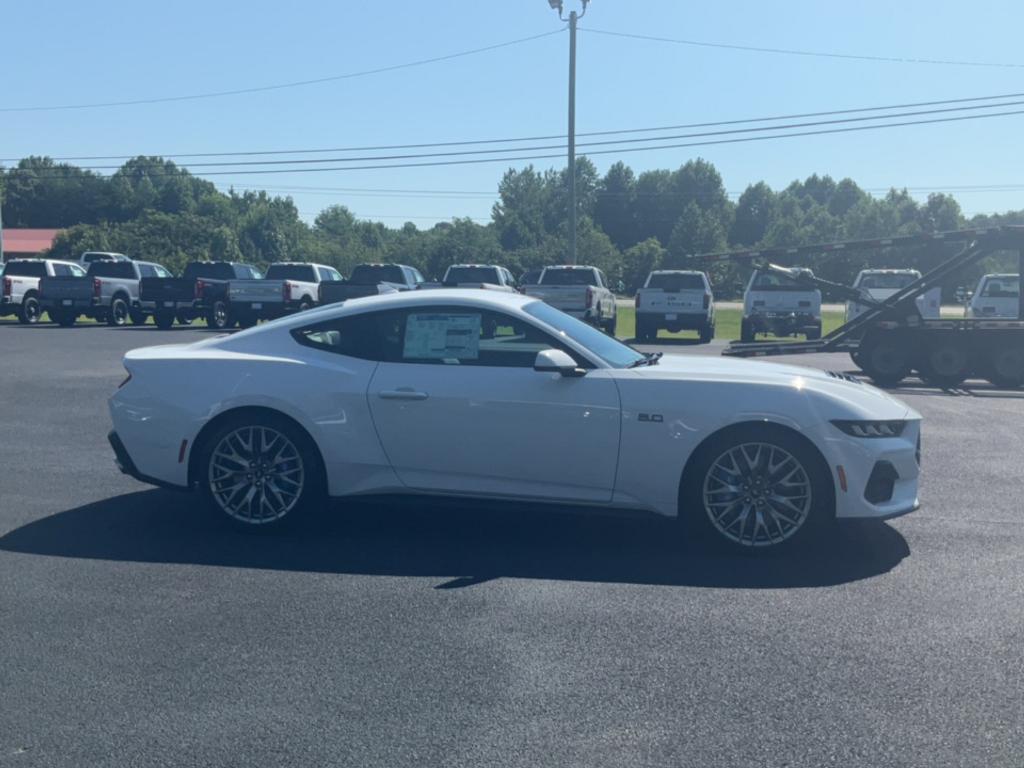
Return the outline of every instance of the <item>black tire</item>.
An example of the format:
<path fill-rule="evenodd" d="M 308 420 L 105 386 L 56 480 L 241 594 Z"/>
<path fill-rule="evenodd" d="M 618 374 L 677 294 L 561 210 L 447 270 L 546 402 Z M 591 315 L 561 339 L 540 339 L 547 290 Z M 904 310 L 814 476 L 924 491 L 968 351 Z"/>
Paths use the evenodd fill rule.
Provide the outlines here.
<path fill-rule="evenodd" d="M 603 324 L 603 329 L 606 334 L 614 337 L 616 332 L 617 324 L 617 314 L 611 318 Z"/>
<path fill-rule="evenodd" d="M 145 325 L 148 315 L 143 310 L 132 308 L 129 313 L 130 320 L 132 324 L 138 326 Z"/>
<path fill-rule="evenodd" d="M 806 339 L 810 341 L 811 340 L 820 340 L 822 333 L 822 329 L 820 325 L 807 329 L 806 334 Z"/>
<path fill-rule="evenodd" d="M 243 329 L 254 327 L 258 322 L 258 317 L 254 314 L 242 314 L 238 316 L 238 326 Z"/>
<path fill-rule="evenodd" d="M 154 321 L 157 328 L 164 330 L 168 330 L 174 325 L 175 317 L 173 313 L 163 312 L 158 312 L 154 314 Z"/>
<path fill-rule="evenodd" d="M 936 341 L 929 345 L 924 354 L 919 369 L 922 378 L 926 383 L 943 388 L 959 387 L 970 373 L 970 354 L 966 341 L 954 338 L 945 338 Z"/>
<path fill-rule="evenodd" d="M 211 328 L 218 330 L 226 330 L 233 326 L 234 322 L 226 302 L 222 300 L 216 300 L 211 306 L 206 317 L 207 325 Z"/>
<path fill-rule="evenodd" d="M 37 324 L 40 320 L 42 314 L 42 310 L 38 299 L 35 294 L 29 294 L 23 297 L 22 303 L 18 313 L 18 323 L 25 325 Z"/>
<path fill-rule="evenodd" d="M 708 343 L 713 340 L 715 333 L 715 328 L 713 324 L 706 324 L 699 330 L 699 343 L 704 344 Z"/>
<path fill-rule="evenodd" d="M 106 314 L 106 321 L 109 326 L 116 327 L 121 327 L 126 325 L 130 318 L 130 309 L 128 303 L 123 297 L 115 296 L 112 300 L 109 308 Z"/>
<path fill-rule="evenodd" d="M 73 312 L 67 311 L 51 312 L 50 313 L 52 320 L 62 327 L 73 327 L 77 321 L 77 314 Z"/>
<path fill-rule="evenodd" d="M 750 343 L 754 341 L 756 335 L 750 321 L 744 318 L 741 322 L 741 332 L 740 339 L 741 343 Z"/>
<path fill-rule="evenodd" d="M 1024 346 L 994 346 L 987 354 L 986 378 L 996 386 L 1004 388 L 1016 388 L 1024 385 Z"/>
<path fill-rule="evenodd" d="M 193 318 L 187 316 L 182 313 L 178 313 L 175 317 L 176 322 L 182 325 L 191 325 L 193 321 Z"/>
<path fill-rule="evenodd" d="M 310 309 L 314 306 L 312 300 L 306 296 L 300 303 L 298 308 L 298 312 L 302 312 L 306 311 Z"/>
<path fill-rule="evenodd" d="M 894 386 L 900 383 L 912 370 L 912 355 L 909 339 L 899 334 L 883 333 L 863 340 L 857 353 L 860 367 L 878 386 Z"/>
<path fill-rule="evenodd" d="M 210 509 L 221 519 L 236 529 L 248 532 L 269 533 L 292 527 L 304 516 L 322 506 L 326 496 L 326 482 L 320 454 L 308 434 L 288 419 L 268 412 L 247 412 L 224 421 L 204 439 L 196 458 L 194 479 L 201 495 Z M 238 430 L 259 429 L 272 430 L 287 439 L 294 448 L 293 458 L 286 461 L 283 472 L 302 481 L 293 504 L 279 517 L 260 520 L 254 515 L 245 520 L 245 509 L 234 515 L 228 509 L 232 500 L 228 498 L 225 506 L 224 482 L 248 482 L 253 475 L 240 476 L 251 468 L 241 464 L 234 477 L 217 482 L 216 475 L 223 473 L 224 463 L 211 467 L 214 454 L 220 443 Z M 295 489 L 280 477 L 278 489 L 287 496 L 285 489 Z M 242 446 L 234 442 L 231 446 L 240 454 Z M 299 465 L 299 475 L 294 475 L 295 465 Z M 247 510 L 252 513 L 251 501 Z M 262 513 L 262 505 L 257 510 Z"/>
<path fill-rule="evenodd" d="M 689 462 L 680 488 L 679 519 L 687 535 L 714 542 L 731 550 L 752 553 L 788 551 L 810 543 L 826 532 L 834 520 L 835 497 L 830 468 L 817 450 L 804 439 L 784 428 L 767 424 L 752 424 L 728 428 L 704 443 Z M 775 457 L 790 456 L 778 469 L 774 481 L 764 479 L 768 474 L 767 467 L 752 468 L 750 478 L 735 477 L 752 486 L 732 499 L 729 491 L 716 490 L 722 479 L 720 462 L 728 460 L 728 455 L 746 445 L 748 462 L 756 466 L 765 459 L 749 448 L 754 445 L 775 448 Z M 789 483 L 801 485 L 810 492 L 806 495 L 793 495 L 799 490 L 779 481 L 777 475 L 794 472 L 786 478 Z M 799 508 L 797 513 L 777 500 L 784 497 Z M 754 541 L 750 529 L 769 540 Z M 715 511 L 708 504 L 732 505 Z M 755 523 L 749 527 L 739 519 L 746 511 L 746 521 Z M 791 517 L 786 518 L 775 511 L 777 507 Z M 764 525 L 757 525 L 759 512 Z"/>

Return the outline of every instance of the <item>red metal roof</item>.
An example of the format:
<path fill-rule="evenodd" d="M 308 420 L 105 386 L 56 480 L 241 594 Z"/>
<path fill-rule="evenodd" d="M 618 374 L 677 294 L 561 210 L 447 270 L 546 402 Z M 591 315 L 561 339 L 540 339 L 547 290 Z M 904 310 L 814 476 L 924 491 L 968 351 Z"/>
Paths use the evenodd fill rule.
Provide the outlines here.
<path fill-rule="evenodd" d="M 44 229 L 4 228 L 2 235 L 3 239 L 3 248 L 5 253 L 34 254 L 41 253 L 52 247 L 55 237 L 62 230 L 56 229 Z"/>

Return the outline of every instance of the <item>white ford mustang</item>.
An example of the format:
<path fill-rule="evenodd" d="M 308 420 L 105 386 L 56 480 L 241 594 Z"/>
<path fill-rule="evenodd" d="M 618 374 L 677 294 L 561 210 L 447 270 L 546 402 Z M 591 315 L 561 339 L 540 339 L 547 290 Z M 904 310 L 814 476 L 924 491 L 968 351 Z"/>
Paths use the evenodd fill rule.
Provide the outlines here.
<path fill-rule="evenodd" d="M 334 497 L 400 492 L 489 497 L 624 508 L 681 518 L 691 531 L 716 535 L 737 547 L 766 549 L 804 539 L 835 518 L 888 518 L 917 508 L 920 415 L 880 390 L 838 374 L 768 363 L 696 356 L 662 357 L 644 354 L 535 299 L 497 292 L 442 289 L 368 297 L 301 313 L 233 335 L 182 345 L 150 347 L 129 352 L 123 361 L 130 376 L 109 401 L 115 430 L 109 436 L 121 470 L 145 482 L 199 491 L 214 508 L 240 526 L 277 526 L 295 518 L 326 495 Z"/>

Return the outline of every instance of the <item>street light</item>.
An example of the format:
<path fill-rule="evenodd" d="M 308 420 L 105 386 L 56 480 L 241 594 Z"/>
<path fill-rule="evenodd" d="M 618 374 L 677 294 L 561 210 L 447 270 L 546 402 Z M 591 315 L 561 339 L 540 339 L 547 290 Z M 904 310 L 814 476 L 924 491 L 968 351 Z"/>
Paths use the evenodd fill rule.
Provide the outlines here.
<path fill-rule="evenodd" d="M 568 138 L 569 213 L 569 264 L 575 264 L 577 260 L 576 246 L 577 232 L 575 133 L 575 96 L 576 62 L 576 43 L 577 21 L 585 15 L 590 0 L 581 0 L 582 10 L 578 15 L 576 11 L 571 11 L 567 19 L 563 17 L 563 0 L 548 0 L 550 7 L 558 11 L 560 19 L 568 22 L 570 34 L 569 75 Z"/>

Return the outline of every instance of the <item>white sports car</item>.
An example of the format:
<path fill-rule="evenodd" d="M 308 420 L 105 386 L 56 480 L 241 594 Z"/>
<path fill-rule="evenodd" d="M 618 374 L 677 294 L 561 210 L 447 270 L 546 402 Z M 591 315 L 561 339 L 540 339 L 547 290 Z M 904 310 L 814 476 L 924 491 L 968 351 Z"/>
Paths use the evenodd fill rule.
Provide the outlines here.
<path fill-rule="evenodd" d="M 391 493 L 462 495 L 633 509 L 685 520 L 688 530 L 716 535 L 738 547 L 767 549 L 805 539 L 835 518 L 889 518 L 917 508 L 920 415 L 884 392 L 841 374 L 761 362 L 694 356 L 646 355 L 533 298 L 496 292 L 444 289 L 367 297 L 308 311 L 241 332 L 185 345 L 148 347 L 129 352 L 123 360 L 129 376 L 109 402 L 115 430 L 109 436 L 121 470 L 147 483 L 198 491 L 212 507 L 242 527 L 279 526 L 328 496 Z"/>

